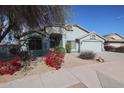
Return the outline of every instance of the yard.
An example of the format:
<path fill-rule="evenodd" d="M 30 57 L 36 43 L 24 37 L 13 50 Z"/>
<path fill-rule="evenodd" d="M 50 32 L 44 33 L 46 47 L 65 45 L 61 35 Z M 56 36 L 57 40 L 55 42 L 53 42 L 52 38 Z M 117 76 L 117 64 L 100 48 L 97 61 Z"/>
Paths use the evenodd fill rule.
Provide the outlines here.
<path fill-rule="evenodd" d="M 41 74 L 45 73 L 49 71 L 56 70 L 52 68 L 47 66 L 44 62 L 42 58 L 40 57 L 38 58 L 36 59 L 38 60 L 33 61 L 31 65 L 27 71 L 23 71 L 25 70 L 23 69 L 20 71 L 18 71 L 12 75 L 4 75 L 2 76 L 1 74 L 0 79 L 0 83 L 6 82 L 20 78 L 22 78 L 29 75 L 40 74 Z M 65 55 L 64 62 L 62 65 L 62 68 L 70 68 L 83 65 L 93 64 L 98 63 L 97 61 L 93 60 L 85 60 L 78 58 L 79 53 L 69 53 L 68 55 L 68 53 Z"/>
<path fill-rule="evenodd" d="M 40 56 L 37 60 L 33 61 L 29 69 L 30 70 L 24 71 L 23 72 L 23 68 L 21 71 L 18 71 L 12 75 L 6 75 L 0 76 L 0 83 L 2 83 L 10 81 L 17 79 L 22 78 L 26 76 L 28 76 L 36 74 L 43 74 L 50 71 L 54 70 L 56 70 L 52 68 L 47 66 L 47 65 L 43 63 L 45 62 L 43 62 L 41 57 Z M 68 55 L 68 52 L 65 56 L 64 61 L 63 65 L 62 63 L 62 68 L 71 68 L 81 66 L 83 66 L 91 64 L 105 64 L 103 63 L 99 63 L 95 60 L 85 60 L 78 58 L 79 53 L 69 53 Z M 103 52 L 98 54 L 96 54 L 102 57 L 103 59 L 104 57 L 105 63 L 108 62 L 120 62 L 124 61 L 122 60 L 124 57 L 123 53 L 107 52 Z"/>

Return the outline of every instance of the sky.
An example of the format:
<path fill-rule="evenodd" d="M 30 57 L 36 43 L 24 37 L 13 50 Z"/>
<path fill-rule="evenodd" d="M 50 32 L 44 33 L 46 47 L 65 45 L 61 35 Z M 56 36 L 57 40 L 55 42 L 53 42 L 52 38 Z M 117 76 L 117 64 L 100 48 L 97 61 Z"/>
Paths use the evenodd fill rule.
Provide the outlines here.
<path fill-rule="evenodd" d="M 89 5 L 90 6 L 86 5 L 80 5 L 82 6 L 77 5 L 79 6 L 73 5 L 75 6 L 71 6 L 71 10 L 73 14 L 70 19 L 70 22 L 71 20 L 72 24 L 76 24 L 81 26 L 85 28 L 86 29 L 91 32 L 95 32 L 101 35 L 104 35 L 109 34 L 114 32 L 118 33 L 123 36 L 124 36 L 124 6 L 118 6 L 120 5 L 112 6 L 108 6 Z"/>

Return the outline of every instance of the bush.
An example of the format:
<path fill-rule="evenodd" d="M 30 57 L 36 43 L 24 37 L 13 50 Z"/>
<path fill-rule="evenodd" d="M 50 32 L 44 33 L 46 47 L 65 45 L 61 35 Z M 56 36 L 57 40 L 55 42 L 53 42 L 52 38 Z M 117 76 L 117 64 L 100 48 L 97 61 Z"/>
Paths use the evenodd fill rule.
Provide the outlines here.
<path fill-rule="evenodd" d="M 20 58 L 23 62 L 23 66 L 25 72 L 28 68 L 29 65 L 30 67 L 31 62 L 31 57 L 28 52 L 29 51 L 20 51 L 18 55 L 19 55 Z"/>
<path fill-rule="evenodd" d="M 31 56 L 29 55 L 28 51 L 22 51 L 18 54 L 22 61 L 25 61 L 30 60 Z"/>
<path fill-rule="evenodd" d="M 63 54 L 61 55 L 65 56 L 65 49 L 62 47 L 57 47 L 54 49 L 54 53 L 59 54 Z"/>
<path fill-rule="evenodd" d="M 81 52 L 79 56 L 79 58 L 84 59 L 88 59 L 86 60 L 93 59 L 94 59 L 96 54 L 94 52 L 90 51 L 83 51 L 85 52 Z"/>
<path fill-rule="evenodd" d="M 71 42 L 67 42 L 66 45 L 66 51 L 67 53 L 71 53 Z"/>
<path fill-rule="evenodd" d="M 2 60 L 0 62 L 0 75 L 10 74 L 11 75 L 15 72 L 21 69 L 22 68 L 22 64 L 18 61 L 20 61 L 20 58 L 18 56 L 14 56 L 14 57 L 13 61 L 12 59 L 8 61 Z"/>
<path fill-rule="evenodd" d="M 63 55 L 58 53 L 57 55 L 54 51 L 50 50 L 45 57 L 45 61 L 44 59 L 46 65 L 47 65 L 56 69 L 56 70 L 60 69 L 62 64 L 64 61 L 64 56 Z"/>
<path fill-rule="evenodd" d="M 123 46 L 116 48 L 116 52 L 123 53 L 124 53 L 124 46 Z"/>
<path fill-rule="evenodd" d="M 115 52 L 116 50 L 116 48 L 112 46 L 106 46 L 104 47 L 105 51 L 110 51 Z"/>

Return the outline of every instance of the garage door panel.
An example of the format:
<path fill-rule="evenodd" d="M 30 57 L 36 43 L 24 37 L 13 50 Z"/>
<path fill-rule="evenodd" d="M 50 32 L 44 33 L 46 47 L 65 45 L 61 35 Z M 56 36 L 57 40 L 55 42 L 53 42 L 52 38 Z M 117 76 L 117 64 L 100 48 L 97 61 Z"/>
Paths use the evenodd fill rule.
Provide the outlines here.
<path fill-rule="evenodd" d="M 102 52 L 102 42 L 82 42 L 81 49 L 81 51 L 91 51 L 98 52 Z"/>

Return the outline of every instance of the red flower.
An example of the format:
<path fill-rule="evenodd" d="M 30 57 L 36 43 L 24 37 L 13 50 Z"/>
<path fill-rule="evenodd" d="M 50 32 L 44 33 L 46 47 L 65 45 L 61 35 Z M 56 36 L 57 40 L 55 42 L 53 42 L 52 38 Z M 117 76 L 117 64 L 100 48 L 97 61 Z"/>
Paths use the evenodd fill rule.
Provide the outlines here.
<path fill-rule="evenodd" d="M 64 56 L 61 54 L 56 54 L 52 51 L 50 50 L 46 56 L 45 55 L 45 60 L 44 60 L 46 64 L 47 65 L 52 67 L 56 69 L 57 70 L 61 68 L 61 65 L 63 61 Z"/>
<path fill-rule="evenodd" d="M 12 61 L 6 62 L 0 62 L 0 75 L 8 74 L 12 75 L 15 71 L 17 71 L 22 67 L 21 63 L 17 62 L 19 61 L 19 57 L 16 57 L 18 58 Z"/>

